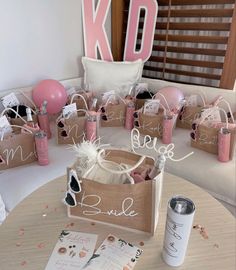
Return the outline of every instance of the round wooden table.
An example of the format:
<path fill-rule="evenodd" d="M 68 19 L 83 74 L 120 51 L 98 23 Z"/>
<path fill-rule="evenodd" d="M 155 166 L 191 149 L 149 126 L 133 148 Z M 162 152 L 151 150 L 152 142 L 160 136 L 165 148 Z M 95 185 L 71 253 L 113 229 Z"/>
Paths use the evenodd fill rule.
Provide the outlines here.
<path fill-rule="evenodd" d="M 207 193 L 198 187 L 178 177 L 165 173 L 163 190 L 162 207 L 158 226 L 154 237 L 149 236 L 141 233 L 135 233 L 101 224 L 73 219 L 69 219 L 67 216 L 66 206 L 61 202 L 66 188 L 66 176 L 61 177 L 47 184 L 36 191 L 29 196 L 14 209 L 0 228 L 0 270 L 17 270 L 22 269 L 43 270 L 45 267 L 60 234 L 63 229 L 98 234 L 98 240 L 97 245 L 99 246 L 106 236 L 110 233 L 141 247 L 144 251 L 134 270 L 145 269 L 152 270 L 163 269 L 172 269 L 162 261 L 161 255 L 166 217 L 167 201 L 174 195 L 180 194 L 192 199 L 196 206 L 196 211 L 194 224 L 200 224 L 206 228 L 209 238 L 205 239 L 201 236 L 198 230 L 193 229 L 191 233 L 187 254 L 184 264 L 177 269 L 196 270 L 206 270 L 213 269 L 236 270 L 236 220 L 222 205 Z"/>

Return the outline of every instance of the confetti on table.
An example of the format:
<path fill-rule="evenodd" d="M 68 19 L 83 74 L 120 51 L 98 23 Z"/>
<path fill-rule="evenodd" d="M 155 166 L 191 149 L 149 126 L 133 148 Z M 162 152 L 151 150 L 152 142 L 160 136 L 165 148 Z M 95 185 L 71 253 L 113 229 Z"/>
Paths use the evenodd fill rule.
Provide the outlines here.
<path fill-rule="evenodd" d="M 201 236 L 205 239 L 209 239 L 208 233 L 207 232 L 205 228 L 206 227 L 204 227 L 199 224 L 195 225 L 194 224 L 193 229 L 194 229 L 198 230 Z"/>
<path fill-rule="evenodd" d="M 219 248 L 219 245 L 218 244 L 214 244 L 215 249 L 216 248 Z"/>
<path fill-rule="evenodd" d="M 41 249 L 45 248 L 45 244 L 43 243 L 39 243 L 37 246 L 38 249 Z"/>
<path fill-rule="evenodd" d="M 24 230 L 25 229 L 21 228 L 18 233 L 19 236 L 23 236 L 24 234 Z"/>
<path fill-rule="evenodd" d="M 45 213 L 44 212 L 42 216 L 45 217 L 48 215 Z"/>
<path fill-rule="evenodd" d="M 69 223 L 65 225 L 65 228 L 73 227 L 75 225 L 72 221 L 72 223 Z"/>
<path fill-rule="evenodd" d="M 48 209 L 50 207 L 47 205 L 45 205 L 45 209 Z"/>
<path fill-rule="evenodd" d="M 202 236 L 204 239 L 208 239 L 209 237 L 207 232 L 205 228 L 203 226 L 200 230 L 201 237 Z"/>
<path fill-rule="evenodd" d="M 91 225 L 94 226 L 97 224 L 95 222 L 91 222 Z"/>
<path fill-rule="evenodd" d="M 18 242 L 17 244 L 16 242 L 16 247 L 20 247 L 21 245 L 22 244 Z"/>
<path fill-rule="evenodd" d="M 141 241 L 139 244 L 140 246 L 144 246 L 144 242 Z"/>
<path fill-rule="evenodd" d="M 21 266 L 24 266 L 28 263 L 26 261 L 22 261 L 21 264 Z"/>

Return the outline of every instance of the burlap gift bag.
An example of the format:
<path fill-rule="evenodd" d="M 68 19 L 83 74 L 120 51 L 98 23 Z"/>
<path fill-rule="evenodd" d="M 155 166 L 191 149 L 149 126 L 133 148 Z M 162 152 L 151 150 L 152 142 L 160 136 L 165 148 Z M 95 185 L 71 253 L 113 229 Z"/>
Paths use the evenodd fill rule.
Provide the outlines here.
<path fill-rule="evenodd" d="M 191 146 L 216 155 L 218 154 L 218 135 L 221 128 L 227 128 L 231 134 L 230 147 L 230 159 L 234 158 L 233 157 L 235 145 L 236 131 L 236 125 L 234 124 L 229 124 L 226 112 L 223 109 L 215 107 L 216 108 L 212 108 L 212 112 L 214 110 L 219 110 L 223 112 L 225 117 L 226 122 L 210 122 L 206 120 L 207 116 L 206 118 L 199 119 L 195 121 L 193 125 L 193 129 L 190 135 L 191 137 Z"/>
<path fill-rule="evenodd" d="M 82 90 L 77 93 L 73 94 L 69 99 L 69 104 L 76 103 L 76 106 L 78 110 L 80 110 L 78 109 L 88 110 L 89 104 L 91 100 L 93 95 L 92 92 L 87 92 L 83 90 Z"/>
<path fill-rule="evenodd" d="M 59 116 L 57 120 L 56 121 L 56 131 L 57 143 L 60 144 L 70 144 L 79 143 L 83 140 L 85 132 L 86 124 L 87 119 L 86 112 L 81 112 L 81 110 L 77 110 L 79 111 L 75 114 L 68 117 Z"/>
<path fill-rule="evenodd" d="M 21 116 L 17 111 L 12 108 L 7 108 L 3 110 L 0 116 L 6 115 L 11 125 L 13 125 L 13 130 L 15 133 L 19 133 L 21 132 L 21 128 L 18 126 L 22 126 L 26 124 L 27 124 L 27 117 L 25 116 Z M 35 125 L 39 124 L 38 123 L 38 121 L 37 112 L 31 108 L 30 107 L 32 114 L 32 118 Z M 10 117 L 10 115 L 14 115 L 14 117 Z M 11 114 L 8 113 L 10 112 Z M 26 105 L 25 107 L 27 107 Z"/>
<path fill-rule="evenodd" d="M 177 119 L 177 123 L 176 126 L 180 128 L 187 129 L 191 129 L 193 121 L 199 118 L 200 113 L 202 109 L 211 106 L 206 104 L 206 100 L 204 96 L 200 93 L 193 95 L 201 99 L 201 106 L 199 103 L 197 106 L 187 105 L 189 104 L 183 105 L 183 106 L 180 111 Z"/>
<path fill-rule="evenodd" d="M 198 118 L 201 111 L 204 107 L 200 106 L 183 106 L 177 119 L 177 124 L 176 126 L 180 128 L 187 129 L 191 129 L 193 121 L 197 119 Z"/>
<path fill-rule="evenodd" d="M 23 165 L 28 164 L 37 160 L 37 157 L 35 147 L 35 141 L 34 134 L 29 130 L 23 127 L 17 127 L 24 131 L 24 133 L 16 134 L 17 133 L 10 134 L 3 136 L 2 137 L 0 141 L 0 170 L 3 170 Z"/>
<path fill-rule="evenodd" d="M 139 130 L 140 134 L 144 135 L 148 135 L 152 137 L 162 138 L 163 130 L 163 125 L 164 111 L 161 109 L 160 109 L 158 114 L 154 115 L 147 115 L 143 113 L 140 111 L 135 113 L 135 116 L 137 116 L 134 121 L 134 126 Z"/>
<path fill-rule="evenodd" d="M 68 207 L 68 213 L 69 217 L 82 219 L 120 226 L 125 229 L 145 232 L 154 234 L 158 222 L 159 214 L 159 209 L 161 200 L 163 176 L 163 170 L 152 180 L 146 181 L 136 184 L 103 184 L 82 177 L 81 192 L 75 194 L 77 203 L 77 206 L 73 207 Z M 103 169 L 118 175 L 130 172 L 139 166 L 146 164 L 153 166 L 154 160 L 148 157 L 138 155 L 127 151 L 115 149 L 104 150 L 104 156 L 106 161 L 114 162 L 118 164 L 124 164 L 128 166 L 128 169 L 120 170 L 108 169 L 102 161 L 98 159 L 98 164 Z"/>
<path fill-rule="evenodd" d="M 101 113 L 101 117 L 100 119 L 101 123 L 101 127 L 117 127 L 124 126 L 125 122 L 126 112 L 126 108 L 127 106 L 125 100 L 120 97 L 117 94 L 117 99 L 115 103 L 116 104 L 111 103 L 110 101 L 113 97 L 114 96 L 110 96 L 104 105 L 101 105 L 99 110 Z"/>

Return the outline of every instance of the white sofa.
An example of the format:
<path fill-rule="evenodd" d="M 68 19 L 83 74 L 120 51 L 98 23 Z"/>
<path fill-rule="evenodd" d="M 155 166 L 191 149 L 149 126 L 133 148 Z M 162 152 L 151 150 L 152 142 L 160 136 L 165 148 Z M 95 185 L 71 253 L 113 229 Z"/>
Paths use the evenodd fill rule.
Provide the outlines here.
<path fill-rule="evenodd" d="M 216 156 L 191 147 L 190 146 L 189 131 L 177 128 L 174 132 L 173 137 L 173 141 L 175 144 L 175 153 L 176 157 L 181 157 L 193 151 L 194 154 L 185 160 L 177 163 L 168 160 L 166 166 L 166 171 L 179 176 L 203 188 L 224 204 L 231 212 L 235 214 L 236 204 L 236 179 L 235 170 L 236 172 L 235 158 L 231 161 L 227 163 L 221 163 L 217 161 Z M 65 174 L 66 166 L 70 165 L 75 161 L 75 156 L 72 150 L 67 146 L 58 146 L 55 141 L 55 137 L 49 141 L 49 147 L 50 165 L 41 167 L 34 163 L 0 172 L 0 192 L 6 207 L 7 211 L 11 211 L 19 202 L 32 192 L 44 184 L 61 175 Z M 148 82 L 150 89 L 155 91 L 167 85 L 175 85 L 182 89 L 185 94 L 196 93 L 200 90 L 204 92 L 211 101 L 215 96 L 220 95 L 224 96 L 230 103 L 233 111 L 236 111 L 236 95 L 235 91 L 188 85 L 180 84 L 176 84 L 158 80 L 143 79 L 143 81 Z M 110 143 L 115 146 L 130 148 L 130 133 L 123 128 L 103 128 L 100 133 L 103 142 Z M 67 85 L 77 85 L 82 81 L 77 79 L 64 84 Z M 153 156 L 155 153 L 145 150 L 145 154 Z"/>

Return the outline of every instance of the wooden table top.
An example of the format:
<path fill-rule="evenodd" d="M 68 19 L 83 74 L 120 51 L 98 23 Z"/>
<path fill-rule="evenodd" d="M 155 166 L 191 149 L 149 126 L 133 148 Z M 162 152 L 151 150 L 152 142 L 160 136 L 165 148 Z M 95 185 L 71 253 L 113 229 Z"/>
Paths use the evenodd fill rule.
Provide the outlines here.
<path fill-rule="evenodd" d="M 144 251 L 134 270 L 145 269 L 164 269 L 172 269 L 162 261 L 161 255 L 166 217 L 167 201 L 173 196 L 179 194 L 192 199 L 196 206 L 196 211 L 194 224 L 200 224 L 205 227 L 209 235 L 209 239 L 204 239 L 197 230 L 192 229 L 187 254 L 184 264 L 177 269 L 196 270 L 208 270 L 213 269 L 236 270 L 236 219 L 217 201 L 206 192 L 194 185 L 178 177 L 165 173 L 164 180 L 162 204 L 161 213 L 158 226 L 154 238 L 142 233 L 135 233 L 105 225 L 68 218 L 66 208 L 61 201 L 64 195 L 66 184 L 66 177 L 64 176 L 52 181 L 39 189 L 30 195 L 13 210 L 0 228 L 0 270 L 25 269 L 40 270 L 44 269 L 60 234 L 63 229 L 98 234 L 98 240 L 97 245 L 99 246 L 106 236 L 110 233 L 141 247 Z"/>

